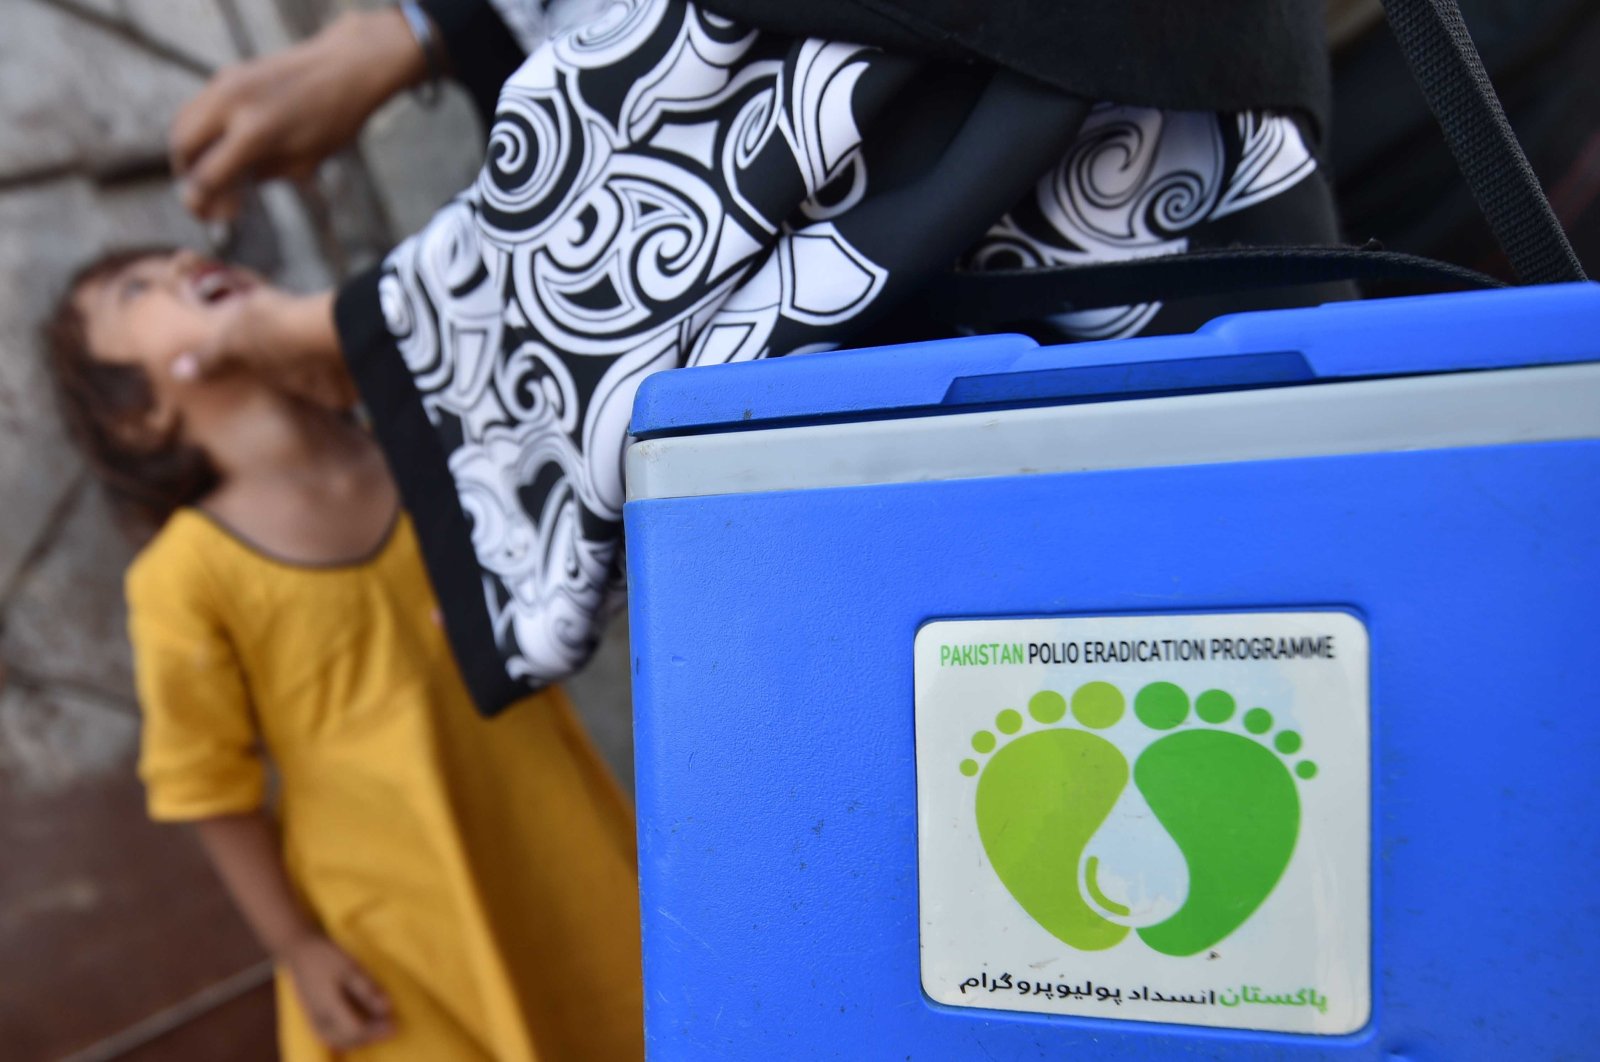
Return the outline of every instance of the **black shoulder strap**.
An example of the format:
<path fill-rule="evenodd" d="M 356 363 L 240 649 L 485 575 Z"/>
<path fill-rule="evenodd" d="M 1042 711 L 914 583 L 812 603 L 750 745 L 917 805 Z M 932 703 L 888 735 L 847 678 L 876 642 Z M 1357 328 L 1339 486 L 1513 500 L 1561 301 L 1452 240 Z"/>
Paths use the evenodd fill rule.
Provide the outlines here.
<path fill-rule="evenodd" d="M 1024 321 L 1041 315 L 1140 303 L 1156 298 L 1195 297 L 1252 289 L 1371 279 L 1423 281 L 1454 287 L 1504 287 L 1500 281 L 1473 270 L 1428 258 L 1387 251 L 1372 245 L 1363 248 L 1328 246 L 1249 247 L 1206 250 L 1073 267 L 984 271 L 946 274 L 928 283 L 919 301 L 940 319 L 968 324 L 996 324 Z"/>
<path fill-rule="evenodd" d="M 1382 0 L 1386 16 L 1413 73 L 1476 200 L 1518 278 L 1525 284 L 1585 280 L 1584 273 L 1505 115 L 1455 0 Z"/>
<path fill-rule="evenodd" d="M 977 325 L 1022 321 L 1053 313 L 1245 290 L 1351 280 L 1424 280 L 1454 287 L 1504 286 L 1479 272 L 1425 258 L 1385 251 L 1370 245 L 1365 248 L 1317 246 L 1225 249 L 1081 266 L 951 273 L 934 279 L 920 292 L 919 305 L 941 320 Z M 1508 122 L 1454 0 L 1382 0 L 1388 20 L 1478 204 L 1521 283 L 1547 283 L 1585 280 L 1584 272 Z"/>

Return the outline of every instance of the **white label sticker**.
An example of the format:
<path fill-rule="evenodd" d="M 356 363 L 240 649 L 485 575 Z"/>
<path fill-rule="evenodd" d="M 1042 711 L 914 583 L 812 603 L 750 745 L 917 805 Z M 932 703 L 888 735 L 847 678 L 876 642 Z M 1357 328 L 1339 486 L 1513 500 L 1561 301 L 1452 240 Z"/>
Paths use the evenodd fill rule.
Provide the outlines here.
<path fill-rule="evenodd" d="M 941 621 L 923 626 L 915 642 L 915 699 L 923 988 L 936 1003 L 1027 1012 L 1318 1034 L 1346 1034 L 1366 1025 L 1370 1011 L 1368 640 L 1363 624 L 1345 612 L 1314 612 Z"/>

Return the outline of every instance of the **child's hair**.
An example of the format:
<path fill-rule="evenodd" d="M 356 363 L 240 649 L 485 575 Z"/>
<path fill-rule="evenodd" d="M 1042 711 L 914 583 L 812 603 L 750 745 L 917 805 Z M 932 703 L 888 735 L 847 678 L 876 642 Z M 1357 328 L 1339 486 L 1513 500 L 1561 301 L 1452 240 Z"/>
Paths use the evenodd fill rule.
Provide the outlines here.
<path fill-rule="evenodd" d="M 70 436 L 109 495 L 118 516 L 130 534 L 149 534 L 180 508 L 198 501 L 215 487 L 218 473 L 203 450 L 183 443 L 176 429 L 157 439 L 138 432 L 138 422 L 154 405 L 154 393 L 144 368 L 99 360 L 89 346 L 86 320 L 78 304 L 78 296 L 87 285 L 106 279 L 140 259 L 174 253 L 172 248 L 154 246 L 112 250 L 91 261 L 73 276 L 42 328 L 44 344 L 60 408 Z"/>

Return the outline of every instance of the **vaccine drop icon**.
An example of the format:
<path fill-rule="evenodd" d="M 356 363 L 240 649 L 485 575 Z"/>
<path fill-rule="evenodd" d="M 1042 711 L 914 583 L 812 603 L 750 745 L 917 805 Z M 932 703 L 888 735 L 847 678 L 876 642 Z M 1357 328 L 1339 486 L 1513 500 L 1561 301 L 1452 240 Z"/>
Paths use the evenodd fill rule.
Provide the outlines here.
<path fill-rule="evenodd" d="M 1181 907 L 1189 888 L 1188 868 L 1183 854 L 1135 786 L 1127 786 L 1084 850 L 1078 869 L 1078 889 L 1100 916 L 1119 925 L 1140 928 L 1162 922 Z"/>

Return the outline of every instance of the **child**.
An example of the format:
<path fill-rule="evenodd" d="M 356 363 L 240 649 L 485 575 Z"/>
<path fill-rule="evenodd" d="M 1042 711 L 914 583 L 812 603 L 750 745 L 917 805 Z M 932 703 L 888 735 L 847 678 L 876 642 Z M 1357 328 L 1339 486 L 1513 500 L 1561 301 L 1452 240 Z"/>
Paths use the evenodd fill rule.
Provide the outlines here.
<path fill-rule="evenodd" d="M 186 354 L 212 344 L 220 331 L 293 300 L 250 275 L 186 252 L 138 251 L 105 256 L 76 277 L 45 332 L 71 433 L 122 508 L 161 527 L 130 568 L 126 583 L 144 729 L 140 767 L 154 819 L 193 822 L 222 879 L 277 964 L 281 1053 L 294 1062 L 356 1049 L 357 1058 L 427 1060 L 622 1059 L 642 1056 L 637 897 L 630 812 L 557 689 L 530 698 L 491 723 L 476 716 L 440 629 L 416 542 L 379 448 L 347 415 L 347 389 L 336 380 L 269 381 L 242 367 L 185 373 Z M 276 767 L 276 815 L 268 814 L 266 758 Z"/>

